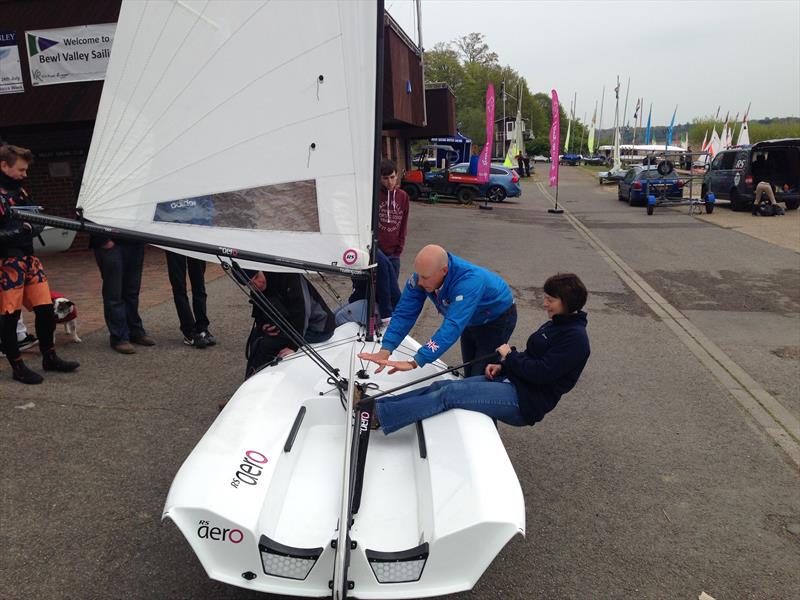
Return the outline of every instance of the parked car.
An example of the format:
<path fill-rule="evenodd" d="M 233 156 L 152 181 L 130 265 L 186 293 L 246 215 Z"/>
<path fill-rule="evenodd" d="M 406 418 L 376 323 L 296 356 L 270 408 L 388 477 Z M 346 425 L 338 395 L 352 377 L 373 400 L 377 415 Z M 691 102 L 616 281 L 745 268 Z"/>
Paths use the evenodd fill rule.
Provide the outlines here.
<path fill-rule="evenodd" d="M 539 162 L 549 162 L 551 161 L 550 157 L 542 155 L 534 155 L 532 159 L 534 163 Z"/>
<path fill-rule="evenodd" d="M 704 177 L 702 188 L 702 198 L 711 192 L 719 199 L 730 199 L 733 211 L 748 211 L 752 209 L 756 185 L 762 181 L 768 182 L 775 192 L 776 201 L 785 203 L 786 209 L 795 210 L 800 204 L 800 138 L 762 141 L 752 145 L 733 148 L 719 152 L 712 161 Z"/>
<path fill-rule="evenodd" d="M 518 184 L 519 176 L 515 170 L 498 164 L 492 164 L 488 183 L 479 184 L 476 176 L 467 174 L 469 165 L 465 163 L 461 163 L 444 170 L 430 172 L 412 171 L 406 174 L 401 181 L 401 188 L 408 193 L 410 199 L 414 200 L 434 194 L 441 196 L 455 198 L 461 203 L 468 203 L 477 198 L 486 198 L 493 201 L 501 202 L 507 197 L 517 197 L 521 195 L 521 189 Z"/>
<path fill-rule="evenodd" d="M 501 202 L 508 197 L 520 197 L 522 192 L 519 183 L 519 175 L 515 169 L 498 164 L 492 164 L 488 183 L 482 185 L 479 189 L 479 196 L 495 202 Z M 453 173 L 466 174 L 468 170 L 468 163 L 461 163 L 449 169 Z"/>
<path fill-rule="evenodd" d="M 630 168 L 623 179 L 618 182 L 618 199 L 622 201 L 627 200 L 630 206 L 647 205 L 647 196 L 665 197 L 669 199 L 682 199 L 683 193 L 684 181 L 673 171 L 666 175 L 660 174 L 656 165 L 636 166 Z"/>

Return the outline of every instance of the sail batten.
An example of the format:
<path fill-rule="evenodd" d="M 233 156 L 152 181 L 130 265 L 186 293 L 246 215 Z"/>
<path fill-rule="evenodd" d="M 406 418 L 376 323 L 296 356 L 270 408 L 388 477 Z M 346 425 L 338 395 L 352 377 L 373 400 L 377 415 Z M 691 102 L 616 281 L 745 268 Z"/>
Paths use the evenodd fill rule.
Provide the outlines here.
<path fill-rule="evenodd" d="M 301 11 L 291 2 L 211 2 L 124 2 L 79 201 L 87 219 L 109 225 L 135 224 L 142 230 L 190 239 L 198 229 L 184 226 L 202 206 L 218 209 L 233 197 L 258 214 L 252 230 L 222 227 L 216 233 L 214 218 L 202 234 L 222 244 L 222 236 L 236 235 L 229 245 L 269 254 L 290 256 L 315 263 L 366 267 L 369 257 L 374 180 L 376 7 L 372 3 L 311 1 Z M 280 216 L 281 203 L 273 187 L 293 183 L 301 187 L 309 205 L 293 203 L 290 191 Z M 301 242 L 277 220 L 293 223 L 295 212 L 308 212 L 299 228 L 304 232 Z M 158 222 L 155 215 L 166 203 L 175 222 Z M 273 227 L 265 227 L 264 214 L 276 220 Z M 320 238 L 320 243 L 308 241 L 310 230 Z M 304 182 L 313 182 L 313 194 Z M 239 222 L 234 214 L 227 222 Z"/>

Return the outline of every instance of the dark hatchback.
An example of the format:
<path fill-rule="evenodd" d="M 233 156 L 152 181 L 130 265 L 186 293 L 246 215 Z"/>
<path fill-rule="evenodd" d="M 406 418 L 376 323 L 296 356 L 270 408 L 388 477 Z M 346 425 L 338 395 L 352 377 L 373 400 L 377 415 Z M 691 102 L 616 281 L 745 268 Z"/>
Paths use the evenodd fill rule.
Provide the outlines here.
<path fill-rule="evenodd" d="M 800 138 L 762 141 L 752 145 L 734 148 L 722 151 L 717 154 L 704 177 L 702 188 L 702 197 L 706 198 L 707 194 L 712 193 L 718 198 L 730 200 L 732 209 L 738 211 L 750 210 L 754 201 L 755 189 L 759 182 L 764 181 L 769 183 L 775 193 L 776 201 L 785 203 L 786 208 L 790 210 L 797 209 L 800 204 Z"/>
<path fill-rule="evenodd" d="M 655 165 L 649 166 L 635 166 L 628 170 L 624 178 L 618 182 L 618 200 L 627 201 L 631 206 L 646 205 L 648 196 L 665 197 L 671 199 L 682 199 L 683 193 L 684 181 L 673 172 L 667 175 L 661 175 Z"/>

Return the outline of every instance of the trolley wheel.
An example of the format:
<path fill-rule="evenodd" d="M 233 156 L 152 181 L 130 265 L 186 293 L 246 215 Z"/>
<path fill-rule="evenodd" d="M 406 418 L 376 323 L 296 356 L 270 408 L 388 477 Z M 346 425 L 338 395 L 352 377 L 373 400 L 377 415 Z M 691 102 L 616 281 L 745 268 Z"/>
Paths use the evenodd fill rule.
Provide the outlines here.
<path fill-rule="evenodd" d="M 648 215 L 653 215 L 654 213 L 654 206 L 650 205 L 648 205 L 646 210 Z"/>
<path fill-rule="evenodd" d="M 713 213 L 714 207 L 714 203 L 710 202 L 706 202 L 705 205 L 705 209 L 707 214 L 709 214 Z"/>
<path fill-rule="evenodd" d="M 472 202 L 475 195 L 474 189 L 469 188 L 465 187 L 459 189 L 457 193 L 457 199 L 460 204 L 468 204 Z"/>

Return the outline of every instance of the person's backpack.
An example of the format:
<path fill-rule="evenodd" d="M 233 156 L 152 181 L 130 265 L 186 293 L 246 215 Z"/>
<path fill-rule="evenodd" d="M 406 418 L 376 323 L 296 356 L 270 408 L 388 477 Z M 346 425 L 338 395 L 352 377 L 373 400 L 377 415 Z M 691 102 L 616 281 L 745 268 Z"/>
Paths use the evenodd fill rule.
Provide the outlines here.
<path fill-rule="evenodd" d="M 780 216 L 786 214 L 783 208 L 777 204 L 773 204 L 764 202 L 766 203 L 760 203 L 757 208 L 753 213 L 756 216 Z"/>

